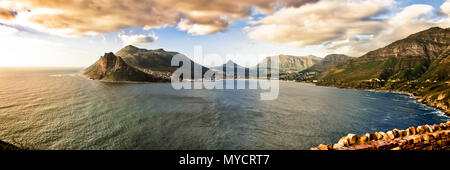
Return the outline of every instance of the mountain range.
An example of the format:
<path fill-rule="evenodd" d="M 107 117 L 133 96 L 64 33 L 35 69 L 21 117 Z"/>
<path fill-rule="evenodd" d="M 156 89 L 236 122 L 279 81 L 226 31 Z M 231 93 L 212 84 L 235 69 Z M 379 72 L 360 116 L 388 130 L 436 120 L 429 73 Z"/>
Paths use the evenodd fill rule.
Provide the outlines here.
<path fill-rule="evenodd" d="M 96 62 L 85 70 L 84 75 L 92 79 L 112 81 L 148 81 L 152 82 L 169 81 L 172 74 L 178 67 L 171 66 L 172 57 L 181 53 L 166 51 L 163 49 L 150 50 L 138 48 L 129 44 L 114 54 L 112 53 L 107 53 Z M 290 72 L 303 70 L 319 62 L 322 59 L 314 56 L 301 56 L 279 55 L 280 73 L 284 74 Z M 250 75 L 250 70 L 254 69 L 255 72 L 258 65 L 253 67 L 248 68 L 241 66 L 230 60 L 228 62 L 220 66 L 212 67 L 210 68 L 216 72 L 216 75 L 224 75 L 225 71 L 234 71 L 234 78 L 242 78 L 255 77 L 258 75 Z M 191 62 L 191 68 L 198 67 L 202 67 L 202 73 L 195 73 L 192 69 L 192 74 L 201 77 L 209 68 L 202 66 L 183 55 L 179 55 L 186 58 L 186 60 Z M 267 57 L 258 64 L 262 66 L 265 64 L 270 66 L 270 57 Z M 245 76 L 236 75 L 239 72 L 244 72 Z"/>
<path fill-rule="evenodd" d="M 339 63 L 325 70 L 319 75 L 315 77 L 318 81 L 317 85 L 330 86 L 345 88 L 372 89 L 380 90 L 397 91 L 410 93 L 420 98 L 422 102 L 428 105 L 439 108 L 449 113 L 450 109 L 450 60 L 449 56 L 450 52 L 450 28 L 445 29 L 434 27 L 414 34 L 392 43 L 382 48 L 369 52 L 363 56 Z"/>
<path fill-rule="evenodd" d="M 369 89 L 404 92 L 412 94 L 421 99 L 423 103 L 449 112 L 450 102 L 450 28 L 445 29 L 435 27 L 413 34 L 401 40 L 396 41 L 382 48 L 369 52 L 362 56 L 354 58 L 341 54 L 328 55 L 323 59 L 313 56 L 301 56 L 279 55 L 279 63 L 280 79 L 302 81 L 310 81 L 322 86 L 333 86 L 341 88 Z M 92 79 L 116 81 L 169 81 L 172 72 L 177 68 L 170 65 L 173 56 L 180 53 L 174 52 L 168 52 L 162 49 L 152 50 L 140 49 L 133 46 L 126 46 L 115 54 L 107 53 L 91 66 L 85 70 L 85 75 Z M 230 60 L 224 65 L 210 68 L 216 72 L 244 70 L 246 74 L 257 66 L 246 68 Z M 270 56 L 256 65 L 271 65 Z M 188 59 L 193 65 L 202 66 L 203 73 L 209 69 Z M 235 68 L 228 68 L 232 64 Z"/>
<path fill-rule="evenodd" d="M 114 54 L 112 53 L 107 53 L 96 62 L 84 71 L 84 75 L 91 79 L 111 81 L 136 81 L 159 82 L 166 82 L 170 81 L 173 72 L 180 67 L 176 66 L 171 66 L 172 59 L 175 55 L 180 54 L 179 56 L 184 58 L 191 63 L 192 74 L 191 77 L 197 76 L 201 77 L 209 69 L 191 60 L 187 57 L 177 52 L 164 51 L 164 49 L 150 50 L 138 48 L 129 44 Z M 193 71 L 194 67 L 198 67 L 202 68 L 202 73 L 196 73 Z"/>

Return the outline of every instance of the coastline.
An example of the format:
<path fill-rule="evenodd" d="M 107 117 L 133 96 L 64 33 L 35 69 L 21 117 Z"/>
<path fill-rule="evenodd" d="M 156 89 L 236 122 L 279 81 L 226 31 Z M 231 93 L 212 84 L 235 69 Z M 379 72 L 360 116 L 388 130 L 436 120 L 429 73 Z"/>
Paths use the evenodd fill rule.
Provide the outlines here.
<path fill-rule="evenodd" d="M 428 102 L 424 102 L 426 101 L 426 99 L 420 96 L 417 96 L 412 93 L 408 92 L 393 90 L 374 89 L 373 89 L 364 89 L 370 91 L 384 92 L 399 93 L 408 95 L 414 98 L 415 98 L 417 103 L 423 104 L 427 106 L 443 112 L 445 116 L 450 117 L 450 109 L 445 109 L 438 107 L 436 103 L 433 104 Z"/>
<path fill-rule="evenodd" d="M 323 86 L 312 83 L 313 84 L 317 86 L 326 87 L 331 87 L 343 89 L 348 89 L 363 90 L 379 92 L 383 92 L 398 93 L 405 94 L 410 96 L 416 99 L 416 102 L 435 109 L 444 113 L 442 114 L 450 118 L 450 108 L 448 108 L 446 109 L 439 106 L 439 103 L 436 103 L 431 101 L 427 101 L 427 100 L 425 97 L 421 96 L 417 96 L 410 92 L 401 91 L 397 90 L 377 89 L 370 89 L 352 88 L 345 88 L 333 86 Z"/>

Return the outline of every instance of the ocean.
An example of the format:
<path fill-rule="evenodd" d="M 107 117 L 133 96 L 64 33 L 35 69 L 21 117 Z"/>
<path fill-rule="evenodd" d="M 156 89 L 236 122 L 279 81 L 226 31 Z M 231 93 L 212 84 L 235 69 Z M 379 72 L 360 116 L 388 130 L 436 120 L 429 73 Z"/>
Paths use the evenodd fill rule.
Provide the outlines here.
<path fill-rule="evenodd" d="M 305 149 L 322 144 L 335 143 L 343 136 L 349 133 L 362 134 L 368 132 L 387 131 L 395 128 L 402 129 L 412 126 L 441 123 L 450 120 L 439 111 L 418 103 L 410 96 L 405 94 L 319 87 L 309 84 L 290 82 L 280 82 L 279 96 L 276 100 L 264 101 L 260 100 L 261 90 L 242 89 L 220 90 L 174 90 L 170 83 L 143 83 L 139 84 L 109 83 L 86 79 L 80 74 L 82 69 L 54 68 L 0 68 L 0 140 L 15 143 L 19 143 L 41 149 L 89 150 L 146 149 L 204 149 L 208 150 L 225 149 L 258 149 L 292 150 Z"/>

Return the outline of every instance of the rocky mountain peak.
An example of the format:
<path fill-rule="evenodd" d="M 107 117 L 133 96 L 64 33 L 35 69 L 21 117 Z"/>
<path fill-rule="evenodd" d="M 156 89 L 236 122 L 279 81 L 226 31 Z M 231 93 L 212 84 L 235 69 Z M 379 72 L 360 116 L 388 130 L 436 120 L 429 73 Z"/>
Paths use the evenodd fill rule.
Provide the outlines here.
<path fill-rule="evenodd" d="M 123 60 L 123 59 L 115 55 L 111 52 L 107 53 L 105 53 L 104 56 L 100 57 L 100 60 L 97 61 L 98 68 L 102 73 L 106 73 L 107 71 L 116 70 L 126 66 L 126 64 Z"/>
<path fill-rule="evenodd" d="M 444 51 L 450 43 L 450 28 L 445 29 L 437 27 L 432 27 L 432 28 L 413 34 L 405 38 L 406 39 L 399 40 L 383 48 L 378 49 L 370 52 L 364 55 L 360 58 L 367 60 L 372 60 L 370 59 L 375 58 L 380 61 L 386 59 L 390 57 L 394 57 L 398 58 L 412 56 L 420 56 L 429 60 L 436 59 L 440 53 Z M 363 59 L 359 61 L 364 61 Z"/>

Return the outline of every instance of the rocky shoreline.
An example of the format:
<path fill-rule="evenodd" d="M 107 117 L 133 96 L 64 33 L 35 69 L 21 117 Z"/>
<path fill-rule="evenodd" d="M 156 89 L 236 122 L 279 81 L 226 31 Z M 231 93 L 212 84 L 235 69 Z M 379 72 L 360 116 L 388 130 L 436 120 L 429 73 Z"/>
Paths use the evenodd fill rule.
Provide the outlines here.
<path fill-rule="evenodd" d="M 434 108 L 445 113 L 443 114 L 450 117 L 450 108 L 445 105 L 445 103 L 431 100 L 427 99 L 427 97 L 417 96 L 412 93 L 408 92 L 392 90 L 379 90 L 367 89 L 365 90 L 374 91 L 383 92 L 400 93 L 409 95 L 414 98 L 417 99 L 417 103 L 420 103 L 426 105 L 426 106 Z"/>
<path fill-rule="evenodd" d="M 438 110 L 444 112 L 444 115 L 450 117 L 450 107 L 447 105 L 450 105 L 450 103 L 441 102 L 438 100 L 432 100 L 431 97 L 423 96 L 417 96 L 410 92 L 396 90 L 378 89 L 371 89 L 351 88 L 345 87 L 329 86 L 319 85 L 315 83 L 313 83 L 314 85 L 319 86 L 328 87 L 332 87 L 344 89 L 366 90 L 370 91 L 383 92 L 400 93 L 409 95 L 412 97 L 416 98 L 418 103 L 420 103 Z"/>
<path fill-rule="evenodd" d="M 338 143 L 326 145 L 322 144 L 316 147 L 311 148 L 311 150 L 450 150 L 450 120 L 446 123 L 442 123 L 438 125 L 426 125 L 415 127 L 410 127 L 405 130 L 401 130 L 395 129 L 386 133 L 382 132 L 369 133 L 359 136 L 355 134 L 349 134 L 341 138 Z"/>

